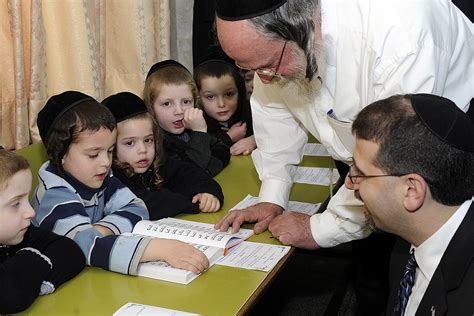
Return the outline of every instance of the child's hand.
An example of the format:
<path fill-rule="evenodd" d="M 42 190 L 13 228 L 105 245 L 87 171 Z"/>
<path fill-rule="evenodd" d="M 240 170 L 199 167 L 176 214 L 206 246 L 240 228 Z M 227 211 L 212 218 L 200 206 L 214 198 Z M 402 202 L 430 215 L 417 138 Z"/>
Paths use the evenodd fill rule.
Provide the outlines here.
<path fill-rule="evenodd" d="M 231 146 L 230 151 L 232 155 L 239 155 L 243 154 L 244 155 L 248 155 L 257 147 L 254 135 L 247 137 L 240 140 Z"/>
<path fill-rule="evenodd" d="M 109 228 L 105 226 L 98 224 L 93 224 L 92 226 L 104 236 L 115 235 L 113 231 Z"/>
<path fill-rule="evenodd" d="M 156 238 L 151 241 L 149 245 L 153 242 L 153 247 L 157 247 L 157 251 L 161 254 L 160 258 L 169 264 L 174 267 L 191 271 L 198 274 L 206 270 L 209 266 L 209 262 L 204 253 L 192 246 L 182 241 L 159 238 Z"/>
<path fill-rule="evenodd" d="M 245 137 L 246 131 L 246 123 L 244 122 L 238 122 L 233 125 L 230 128 L 227 132 L 233 143 L 234 143 L 240 140 Z"/>
<path fill-rule="evenodd" d="M 216 212 L 218 211 L 220 207 L 220 203 L 218 199 L 218 198 L 211 194 L 207 193 L 197 193 L 192 199 L 192 203 L 196 203 L 199 202 L 199 208 L 201 212 L 209 213 Z"/>
<path fill-rule="evenodd" d="M 185 128 L 194 131 L 207 132 L 207 125 L 203 116 L 203 112 L 201 109 L 195 108 L 189 108 L 191 109 L 187 109 L 184 113 L 184 122 Z"/>

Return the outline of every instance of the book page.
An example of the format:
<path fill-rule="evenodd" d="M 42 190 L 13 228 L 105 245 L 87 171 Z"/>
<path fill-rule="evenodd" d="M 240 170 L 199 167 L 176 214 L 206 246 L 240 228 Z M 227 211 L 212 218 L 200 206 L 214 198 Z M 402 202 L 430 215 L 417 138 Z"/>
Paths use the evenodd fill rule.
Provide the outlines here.
<path fill-rule="evenodd" d="M 243 242 L 230 250 L 227 255 L 219 260 L 216 264 L 220 265 L 268 272 L 272 270 L 277 263 L 287 254 L 290 249 L 289 246 L 265 244 L 264 243 L 248 242 Z"/>
<path fill-rule="evenodd" d="M 112 316 L 134 316 L 138 315 L 143 316 L 152 316 L 156 315 L 165 316 L 199 316 L 199 314 L 190 313 L 159 307 L 135 303 L 127 303 L 118 309 Z"/>
<path fill-rule="evenodd" d="M 331 156 L 323 145 L 319 143 L 307 143 L 304 148 L 304 155 L 307 156 L 325 156 L 329 157 Z"/>
<path fill-rule="evenodd" d="M 241 242 L 249 237 L 253 234 L 253 230 L 247 229 L 241 229 L 235 234 L 230 233 L 231 228 L 229 228 L 228 232 L 221 232 L 215 229 L 213 224 L 203 223 L 171 218 L 166 218 L 156 221 L 141 221 L 136 224 L 133 230 L 133 233 L 155 237 L 179 240 L 189 243 L 193 243 L 228 249 Z"/>
<path fill-rule="evenodd" d="M 137 275 L 182 284 L 188 284 L 200 275 L 190 271 L 173 267 L 164 261 L 150 261 L 152 262 L 139 263 Z M 192 244 L 195 247 L 203 252 L 209 260 L 209 268 L 217 261 L 224 256 L 223 249 L 204 245 Z"/>
<path fill-rule="evenodd" d="M 339 174 L 336 168 L 327 168 L 307 167 L 303 167 L 297 166 L 299 167 L 293 167 L 292 171 L 293 179 L 294 183 L 303 183 L 308 184 L 323 185 L 328 186 L 336 183 L 339 178 Z"/>
<path fill-rule="evenodd" d="M 311 216 L 315 214 L 318 210 L 321 204 L 322 203 L 312 203 L 293 201 L 288 201 L 288 211 L 292 211 L 306 214 Z M 257 203 L 259 198 L 249 195 L 248 195 L 230 210 L 230 211 L 238 209 L 242 209 L 248 207 Z"/>

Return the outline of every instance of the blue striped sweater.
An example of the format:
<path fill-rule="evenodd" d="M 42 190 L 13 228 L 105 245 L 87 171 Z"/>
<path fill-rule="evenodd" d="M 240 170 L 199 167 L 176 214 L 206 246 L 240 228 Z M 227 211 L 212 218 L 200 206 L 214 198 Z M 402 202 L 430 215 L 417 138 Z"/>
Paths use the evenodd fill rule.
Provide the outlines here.
<path fill-rule="evenodd" d="M 121 273 L 136 275 L 139 262 L 150 238 L 119 235 L 131 231 L 138 221 L 149 218 L 147 209 L 142 200 L 138 198 L 110 172 L 101 188 L 95 189 L 86 186 L 71 176 L 67 175 L 63 177 L 58 175 L 49 161 L 42 165 L 39 171 L 39 184 L 32 199 L 32 204 L 36 212 L 33 222 L 34 225 L 73 239 L 81 248 L 89 265 Z M 94 228 L 92 224 L 98 224 L 106 227 L 113 231 L 115 235 L 104 236 Z"/>

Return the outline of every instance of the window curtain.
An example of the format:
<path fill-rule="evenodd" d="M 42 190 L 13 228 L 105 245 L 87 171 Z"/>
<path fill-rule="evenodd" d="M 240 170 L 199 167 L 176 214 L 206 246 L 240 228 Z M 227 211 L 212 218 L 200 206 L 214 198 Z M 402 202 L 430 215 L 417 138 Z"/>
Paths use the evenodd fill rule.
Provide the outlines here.
<path fill-rule="evenodd" d="M 121 91 L 129 91 L 141 95 L 146 74 L 151 65 L 157 61 L 170 58 L 170 19 L 169 0 L 1 0 L 0 8 L 0 145 L 8 149 L 18 149 L 40 140 L 36 125 L 36 116 L 50 96 L 69 90 L 79 90 L 92 96 L 100 101 L 108 95 Z"/>

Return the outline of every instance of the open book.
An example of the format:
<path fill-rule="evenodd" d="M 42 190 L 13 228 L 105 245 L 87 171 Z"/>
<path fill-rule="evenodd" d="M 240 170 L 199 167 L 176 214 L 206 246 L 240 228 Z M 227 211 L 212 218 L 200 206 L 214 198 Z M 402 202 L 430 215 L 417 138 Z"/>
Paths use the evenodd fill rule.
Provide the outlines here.
<path fill-rule="evenodd" d="M 141 221 L 136 224 L 133 230 L 132 234 L 144 235 L 154 237 L 179 240 L 191 244 L 203 252 L 208 258 L 210 266 L 227 253 L 228 249 L 238 244 L 248 238 L 253 234 L 253 230 L 246 229 L 242 229 L 237 233 L 221 232 L 213 228 L 213 224 L 203 223 L 171 218 L 166 218 L 156 221 Z M 137 275 L 184 284 L 188 284 L 199 275 L 189 271 L 172 267 L 164 261 L 157 261 L 155 262 L 148 262 L 139 264 Z"/>

